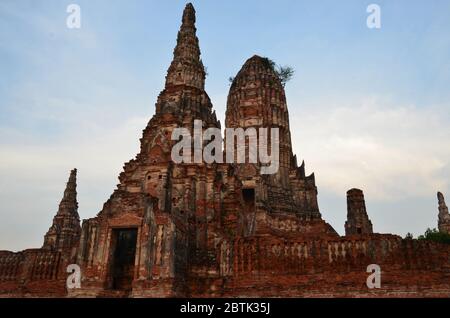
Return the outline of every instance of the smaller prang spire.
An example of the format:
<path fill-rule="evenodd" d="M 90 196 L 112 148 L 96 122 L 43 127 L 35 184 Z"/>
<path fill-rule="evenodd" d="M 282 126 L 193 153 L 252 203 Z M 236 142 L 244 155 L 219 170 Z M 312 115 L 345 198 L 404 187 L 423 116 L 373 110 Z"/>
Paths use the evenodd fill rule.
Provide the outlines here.
<path fill-rule="evenodd" d="M 362 190 L 353 188 L 347 192 L 347 220 L 345 224 L 345 230 L 346 236 L 354 235 L 373 234 L 373 229 L 372 224 L 368 216 L 365 203 L 364 194 Z"/>
<path fill-rule="evenodd" d="M 204 86 L 206 74 L 205 69 L 201 60 L 200 55 L 199 41 L 196 35 L 196 29 L 195 25 L 196 19 L 196 13 L 192 4 L 188 3 L 183 11 L 182 22 L 177 39 L 177 44 L 174 50 L 174 57 L 168 70 L 166 78 L 166 89 L 176 86 L 184 86 L 193 87 L 204 90 Z"/>
<path fill-rule="evenodd" d="M 76 182 L 77 174 L 77 169 L 73 169 L 70 174 L 69 179 L 67 183 L 63 198 L 60 203 L 60 209 L 61 211 L 61 207 L 65 207 L 69 208 L 69 212 L 76 213 L 78 216 L 77 209 L 78 209 L 77 196 L 76 188 L 77 186 Z"/>
<path fill-rule="evenodd" d="M 64 193 L 63 197 L 59 205 L 59 208 L 53 220 L 53 224 L 45 235 L 43 248 L 48 249 L 61 251 L 72 248 L 76 243 L 77 245 L 81 233 L 80 220 L 78 212 L 77 192 L 76 189 L 77 185 L 76 183 L 77 169 L 73 169 L 70 174 Z"/>
<path fill-rule="evenodd" d="M 444 196 L 441 192 L 437 192 L 439 193 L 437 194 L 439 207 L 438 206 L 439 211 L 438 220 L 438 226 L 439 232 L 446 233 L 450 234 L 450 216 L 448 208 L 445 202 Z"/>

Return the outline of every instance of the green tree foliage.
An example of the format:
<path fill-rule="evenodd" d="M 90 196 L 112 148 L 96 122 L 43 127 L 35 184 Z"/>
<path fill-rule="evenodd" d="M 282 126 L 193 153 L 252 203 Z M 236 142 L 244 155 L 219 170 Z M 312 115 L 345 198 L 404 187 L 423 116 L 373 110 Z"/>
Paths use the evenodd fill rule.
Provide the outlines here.
<path fill-rule="evenodd" d="M 286 84 L 286 83 L 290 81 L 293 77 L 295 73 L 295 70 L 290 66 L 284 66 L 278 65 L 272 60 L 264 56 L 263 61 L 263 62 L 266 66 L 266 67 L 270 68 L 276 73 L 280 80 L 284 88 Z"/>
<path fill-rule="evenodd" d="M 264 65 L 268 68 L 272 69 L 277 75 L 283 87 L 285 87 L 286 83 L 290 81 L 293 77 L 295 73 L 295 70 L 290 66 L 284 66 L 278 65 L 272 60 L 264 56 L 263 61 Z M 232 85 L 234 81 L 235 77 L 229 77 L 228 81 L 229 81 L 230 85 Z"/>
<path fill-rule="evenodd" d="M 432 229 L 428 228 L 424 234 L 425 235 L 420 235 L 417 240 L 425 240 L 437 242 L 441 243 L 450 244 L 450 234 L 440 232 L 436 229 Z"/>
<path fill-rule="evenodd" d="M 294 75 L 295 72 L 293 68 L 289 66 L 278 66 L 277 71 L 276 69 L 277 74 L 280 79 L 280 80 L 282 84 L 284 88 L 286 84 L 286 83 L 292 79 Z"/>

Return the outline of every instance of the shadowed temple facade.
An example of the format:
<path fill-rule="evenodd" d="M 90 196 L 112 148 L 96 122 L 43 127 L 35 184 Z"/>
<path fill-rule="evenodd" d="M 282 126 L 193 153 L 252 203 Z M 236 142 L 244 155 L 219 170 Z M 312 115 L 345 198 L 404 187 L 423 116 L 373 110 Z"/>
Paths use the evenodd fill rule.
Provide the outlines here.
<path fill-rule="evenodd" d="M 319 208 L 314 174 L 306 175 L 304 161 L 299 165 L 292 149 L 286 94 L 279 77 L 268 59 L 256 55 L 247 60 L 232 82 L 228 95 L 225 128 L 254 128 L 275 127 L 279 129 L 279 170 L 274 174 L 260 174 L 261 165 L 246 163 L 173 163 L 171 156 L 172 147 L 178 142 L 171 139 L 174 128 L 186 128 L 193 136 L 195 119 L 203 122 L 202 130 L 221 127 L 205 88 L 206 71 L 201 59 L 195 24 L 196 14 L 193 6 L 189 3 L 184 11 L 175 49 L 166 77 L 165 86 L 157 100 L 155 113 L 144 130 L 138 155 L 125 164 L 117 187 L 96 217 L 80 222 L 76 192 L 76 169 L 72 171 L 57 213 L 40 249 L 31 249 L 16 253 L 0 250 L 0 296 L 121 297 L 351 297 L 450 296 L 450 246 L 438 243 L 404 239 L 396 235 L 375 233 L 367 212 L 363 192 L 354 188 L 347 193 L 348 210 L 344 236 L 340 236 L 322 217 Z M 382 269 L 381 289 L 368 289 L 366 267 L 377 263 Z M 67 289 L 68 264 L 78 264 L 81 270 L 81 288 Z M 450 218 L 443 195 L 439 194 L 439 230 L 449 232 Z"/>

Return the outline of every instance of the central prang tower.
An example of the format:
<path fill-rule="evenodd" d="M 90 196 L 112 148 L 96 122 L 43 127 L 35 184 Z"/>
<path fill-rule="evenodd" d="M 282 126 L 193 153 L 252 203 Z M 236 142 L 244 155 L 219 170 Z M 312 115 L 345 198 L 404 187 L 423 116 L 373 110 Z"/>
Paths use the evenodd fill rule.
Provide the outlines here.
<path fill-rule="evenodd" d="M 144 130 L 138 155 L 126 164 L 119 177 L 120 183 L 97 217 L 83 222 L 78 261 L 84 268 L 83 286 L 87 288 L 79 293 L 96 295 L 118 291 L 136 296 L 176 296 L 185 294 L 185 281 L 188 271 L 196 267 L 196 263 L 210 264 L 202 261 L 211 254 L 212 220 L 218 218 L 215 201 L 221 197 L 220 187 L 215 185 L 222 180 L 217 174 L 217 165 L 197 164 L 175 164 L 171 158 L 171 149 L 177 141 L 170 140 L 174 128 L 186 128 L 193 136 L 194 120 L 202 120 L 204 129 L 211 127 L 220 128 L 220 124 L 212 110 L 211 101 L 204 89 L 206 73 L 200 57 L 199 41 L 196 35 L 195 8 L 189 3 L 184 10 L 173 58 L 167 73 L 165 85 L 157 100 L 155 113 Z"/>

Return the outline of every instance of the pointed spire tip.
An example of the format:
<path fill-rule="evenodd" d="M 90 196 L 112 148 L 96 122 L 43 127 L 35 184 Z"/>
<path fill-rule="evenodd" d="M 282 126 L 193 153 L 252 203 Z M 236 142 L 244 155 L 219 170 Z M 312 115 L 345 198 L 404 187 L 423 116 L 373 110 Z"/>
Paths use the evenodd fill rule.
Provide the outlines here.
<path fill-rule="evenodd" d="M 196 12 L 194 7 L 192 3 L 188 3 L 185 8 L 183 14 L 183 18 L 182 20 L 183 24 L 195 24 L 196 20 Z"/>

